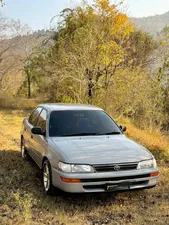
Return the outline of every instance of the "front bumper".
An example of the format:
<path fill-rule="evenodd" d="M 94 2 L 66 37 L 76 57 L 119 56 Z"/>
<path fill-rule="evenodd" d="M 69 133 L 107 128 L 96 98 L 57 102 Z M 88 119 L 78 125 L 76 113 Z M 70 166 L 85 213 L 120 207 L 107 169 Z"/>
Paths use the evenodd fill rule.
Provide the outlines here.
<path fill-rule="evenodd" d="M 52 177 L 53 185 L 58 188 L 65 192 L 74 193 L 87 193 L 106 192 L 121 191 L 139 189 L 150 188 L 156 186 L 158 182 L 158 176 L 151 177 L 150 174 L 158 172 L 158 169 L 135 170 L 131 171 L 109 172 L 104 173 L 74 174 L 65 173 L 58 170 L 54 168 L 52 168 Z M 71 179 L 80 179 L 80 183 L 73 183 L 63 182 L 60 177 Z"/>

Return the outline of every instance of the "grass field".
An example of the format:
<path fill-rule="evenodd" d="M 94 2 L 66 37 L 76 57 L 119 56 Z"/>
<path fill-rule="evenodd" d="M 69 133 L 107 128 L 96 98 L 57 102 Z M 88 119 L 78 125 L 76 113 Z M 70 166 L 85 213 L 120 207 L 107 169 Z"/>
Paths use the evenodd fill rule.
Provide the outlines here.
<path fill-rule="evenodd" d="M 126 192 L 113 194 L 81 195 L 71 195 L 50 197 L 44 195 L 40 177 L 40 171 L 32 161 L 28 162 L 24 162 L 21 158 L 19 150 L 20 146 L 20 129 L 23 118 L 29 112 L 5 111 L 0 111 L 0 225 L 21 224 L 39 225 L 44 224 L 54 225 L 57 224 L 73 224 L 77 225 L 86 224 L 98 225 L 109 224 L 128 224 L 139 225 L 150 224 L 165 225 L 169 224 L 169 138 L 158 133 L 152 134 L 136 128 L 127 121 L 128 130 L 127 134 L 131 137 L 137 140 L 150 149 L 156 157 L 160 171 L 160 181 L 158 186 L 154 189 L 130 192 Z"/>

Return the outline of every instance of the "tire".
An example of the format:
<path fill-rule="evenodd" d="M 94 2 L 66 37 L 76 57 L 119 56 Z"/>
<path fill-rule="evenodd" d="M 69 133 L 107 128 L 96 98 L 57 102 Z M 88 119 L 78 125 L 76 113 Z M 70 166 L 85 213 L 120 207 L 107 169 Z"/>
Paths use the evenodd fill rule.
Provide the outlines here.
<path fill-rule="evenodd" d="M 43 185 L 45 194 L 50 195 L 52 195 L 52 197 L 55 193 L 55 189 L 52 183 L 52 174 L 50 162 L 46 159 L 43 164 L 42 173 Z"/>
<path fill-rule="evenodd" d="M 21 155 L 23 160 L 29 160 L 29 155 L 24 145 L 24 140 L 25 139 L 21 138 Z"/>

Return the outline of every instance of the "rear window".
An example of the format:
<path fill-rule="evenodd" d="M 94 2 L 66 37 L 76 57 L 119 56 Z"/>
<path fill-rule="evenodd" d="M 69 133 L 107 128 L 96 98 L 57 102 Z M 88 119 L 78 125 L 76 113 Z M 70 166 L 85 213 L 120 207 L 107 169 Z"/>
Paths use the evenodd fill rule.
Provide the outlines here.
<path fill-rule="evenodd" d="M 69 136 L 85 134 L 102 134 L 109 133 L 113 132 L 121 134 L 121 132 L 119 128 L 116 124 L 104 111 L 98 110 L 70 110 L 66 111 L 53 111 L 50 116 L 49 127 L 49 134 L 51 137 L 62 136 Z"/>

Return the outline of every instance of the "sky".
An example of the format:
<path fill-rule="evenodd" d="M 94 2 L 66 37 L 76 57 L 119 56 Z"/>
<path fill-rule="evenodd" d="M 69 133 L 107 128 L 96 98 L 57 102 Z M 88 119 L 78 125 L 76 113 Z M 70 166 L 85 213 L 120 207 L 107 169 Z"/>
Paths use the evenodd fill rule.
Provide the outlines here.
<path fill-rule="evenodd" d="M 44 29 L 42 28 L 48 29 L 50 26 L 50 22 L 51 18 L 59 14 L 59 12 L 66 8 L 73 6 L 75 4 L 80 2 L 80 0 L 3 0 L 7 4 L 2 8 L 0 9 L 5 16 L 21 20 L 24 24 L 28 24 L 33 30 Z M 169 11 L 169 0 L 123 0 L 124 2 L 123 10 L 130 16 L 135 17 L 141 17 L 153 15 L 162 14 Z M 112 0 L 113 3 L 118 3 L 122 0 Z M 92 3 L 92 0 L 88 0 L 89 3 Z"/>

